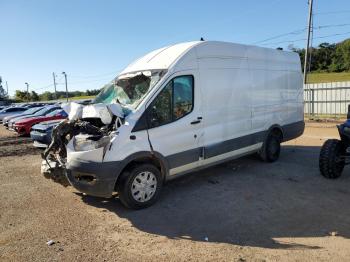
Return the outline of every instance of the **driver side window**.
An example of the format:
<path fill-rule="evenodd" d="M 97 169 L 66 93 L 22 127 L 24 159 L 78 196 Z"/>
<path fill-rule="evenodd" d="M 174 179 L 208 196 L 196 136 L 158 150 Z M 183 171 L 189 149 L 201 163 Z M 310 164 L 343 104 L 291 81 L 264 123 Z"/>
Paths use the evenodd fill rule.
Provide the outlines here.
<path fill-rule="evenodd" d="M 187 75 L 189 76 L 180 76 L 175 78 L 170 81 L 158 95 L 155 99 L 150 106 L 149 115 L 150 127 L 157 127 L 177 120 L 183 117 L 191 112 L 193 108 L 193 99 L 194 95 L 193 76 Z"/>
<path fill-rule="evenodd" d="M 172 81 L 166 85 L 166 86 L 158 95 L 154 101 L 153 101 L 151 106 L 150 115 L 151 127 L 154 127 L 169 123 L 172 121 L 172 98 L 173 94 Z"/>

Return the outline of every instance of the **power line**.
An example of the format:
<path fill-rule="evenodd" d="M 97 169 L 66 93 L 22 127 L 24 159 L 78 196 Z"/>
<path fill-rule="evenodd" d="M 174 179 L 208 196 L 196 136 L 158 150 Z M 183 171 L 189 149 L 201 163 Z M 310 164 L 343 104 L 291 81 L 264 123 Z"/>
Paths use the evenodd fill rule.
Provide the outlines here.
<path fill-rule="evenodd" d="M 306 28 L 303 29 L 295 30 L 288 33 L 286 33 L 274 36 L 260 41 L 255 42 L 252 44 L 256 44 L 264 42 L 275 39 L 285 36 L 290 35 L 304 33 L 302 32 L 306 31 Z"/>
<path fill-rule="evenodd" d="M 350 34 L 350 31 L 343 33 L 338 33 L 324 36 L 316 37 L 314 38 L 319 39 L 330 37 L 333 36 L 338 36 L 343 35 Z"/>
<path fill-rule="evenodd" d="M 109 76 L 108 78 L 104 77 L 104 78 L 90 80 L 70 82 L 70 84 L 76 84 L 89 83 L 93 83 L 101 81 L 107 81 L 112 79 Z M 36 91 L 46 89 L 54 86 L 54 84 L 52 83 L 38 88 L 34 88 L 31 90 Z M 60 81 L 64 78 L 64 76 L 63 74 L 60 78 L 56 79 L 56 85 L 65 85 L 65 83 Z"/>
<path fill-rule="evenodd" d="M 314 13 L 314 15 L 324 15 L 337 14 L 346 13 L 350 13 L 350 10 L 341 10 L 343 11 L 338 11 L 322 12 Z"/>
<path fill-rule="evenodd" d="M 296 30 L 290 32 L 274 36 L 260 41 L 254 42 L 253 44 L 263 43 L 264 42 L 275 39 L 280 38 L 284 36 L 301 34 L 301 33 L 305 32 L 307 28 L 302 29 Z M 327 28 L 341 27 L 350 26 L 350 23 L 345 23 L 343 24 L 335 24 L 316 26 L 312 26 L 312 30 L 318 30 L 322 29 Z M 302 39 L 305 40 L 307 39 Z"/>
<path fill-rule="evenodd" d="M 261 44 L 264 45 L 271 45 L 285 43 L 292 43 L 302 41 L 308 40 L 305 38 L 300 38 L 302 39 L 289 40 L 277 42 L 269 43 Z M 312 38 L 314 39 L 317 39 L 328 38 L 328 37 L 344 35 L 350 34 L 350 30 L 349 32 L 339 33 L 322 36 Z"/>
<path fill-rule="evenodd" d="M 312 28 L 314 29 L 322 29 L 326 28 L 339 27 L 350 26 L 350 23 L 345 23 L 343 24 L 323 25 L 315 27 Z"/>
<path fill-rule="evenodd" d="M 39 88 L 31 89 L 34 91 L 40 90 L 51 87 L 52 86 L 54 85 L 52 84 L 50 84 Z"/>
<path fill-rule="evenodd" d="M 62 80 L 63 80 L 64 76 L 62 75 L 56 75 L 57 79 L 56 80 L 56 84 Z"/>

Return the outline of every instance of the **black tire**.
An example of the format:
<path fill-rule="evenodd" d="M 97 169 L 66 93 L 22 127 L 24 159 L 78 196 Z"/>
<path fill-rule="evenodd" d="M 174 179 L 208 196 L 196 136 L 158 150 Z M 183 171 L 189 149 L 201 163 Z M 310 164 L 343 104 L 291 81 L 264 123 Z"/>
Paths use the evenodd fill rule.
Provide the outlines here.
<path fill-rule="evenodd" d="M 270 133 L 266 139 L 266 140 L 263 145 L 261 150 L 259 153 L 260 158 L 264 161 L 267 162 L 274 162 L 279 159 L 280 154 L 281 146 L 280 147 L 281 139 L 280 134 Z"/>
<path fill-rule="evenodd" d="M 163 181 L 161 173 L 157 167 L 151 164 L 141 164 L 132 167 L 128 170 L 124 171 L 118 181 L 116 186 L 119 198 L 123 205 L 129 208 L 134 209 L 140 209 L 145 208 L 150 206 L 156 202 L 159 196 L 162 187 Z M 135 178 L 145 172 L 149 172 L 153 174 L 156 180 L 155 192 L 154 192 L 149 200 L 142 202 L 135 199 L 137 197 L 135 193 L 133 196 L 132 188 L 136 188 L 133 185 Z"/>
<path fill-rule="evenodd" d="M 320 152 L 319 161 L 319 168 L 322 175 L 323 176 L 330 179 L 335 179 L 341 176 L 343 170 L 345 165 L 345 162 L 339 158 L 343 153 L 344 155 L 344 147 L 341 141 L 336 139 L 328 139 L 323 145 Z"/>

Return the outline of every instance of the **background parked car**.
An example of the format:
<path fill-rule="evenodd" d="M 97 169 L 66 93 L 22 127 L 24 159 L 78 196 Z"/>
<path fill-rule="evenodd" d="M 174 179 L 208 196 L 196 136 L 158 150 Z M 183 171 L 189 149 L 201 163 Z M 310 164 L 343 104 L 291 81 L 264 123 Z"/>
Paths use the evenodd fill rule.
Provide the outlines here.
<path fill-rule="evenodd" d="M 14 128 L 17 133 L 21 135 L 29 135 L 31 130 L 32 126 L 41 122 L 52 120 L 64 119 L 68 117 L 68 115 L 63 109 L 60 109 L 53 111 L 44 116 L 39 116 L 35 117 L 27 118 L 20 120 L 15 123 Z"/>
<path fill-rule="evenodd" d="M 46 148 L 51 142 L 51 136 L 53 128 L 57 126 L 62 120 L 50 120 L 52 121 L 48 121 L 42 122 L 33 126 L 31 130 L 30 135 L 34 142 L 34 146 L 37 147 L 42 148 Z"/>
<path fill-rule="evenodd" d="M 42 108 L 38 111 L 32 115 L 24 116 L 19 116 L 18 118 L 14 118 L 9 121 L 8 125 L 8 129 L 14 131 L 14 126 L 16 122 L 27 118 L 35 117 L 44 116 L 53 111 L 61 109 L 61 108 L 62 107 L 53 105 L 55 106 L 49 105 L 51 106 L 46 106 Z"/>
<path fill-rule="evenodd" d="M 8 127 L 8 124 L 11 119 L 25 117 L 31 115 L 32 115 L 42 109 L 44 107 L 33 107 L 24 111 L 20 114 L 17 115 L 7 116 L 3 118 L 3 125 L 6 127 Z"/>
<path fill-rule="evenodd" d="M 43 106 L 43 104 L 39 104 L 35 103 L 36 104 L 29 104 L 25 105 L 26 108 L 30 108 Z"/>
<path fill-rule="evenodd" d="M 13 115 L 17 115 L 25 111 L 26 110 L 28 109 L 24 107 L 8 107 L 10 108 L 6 108 L 0 111 L 0 123 L 2 123 L 4 117 Z"/>

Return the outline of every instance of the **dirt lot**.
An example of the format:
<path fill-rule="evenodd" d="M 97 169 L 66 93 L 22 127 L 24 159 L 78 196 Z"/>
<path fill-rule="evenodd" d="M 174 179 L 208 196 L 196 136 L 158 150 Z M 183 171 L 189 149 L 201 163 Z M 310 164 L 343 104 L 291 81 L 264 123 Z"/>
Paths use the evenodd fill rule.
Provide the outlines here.
<path fill-rule="evenodd" d="M 0 261 L 127 261 L 153 261 L 160 260 L 183 261 L 191 260 L 200 261 L 307 261 L 350 261 L 350 170 L 346 168 L 343 176 L 335 181 L 326 180 L 318 174 L 318 153 L 325 138 L 338 136 L 333 124 L 308 124 L 305 134 L 299 139 L 286 143 L 283 147 L 280 161 L 272 164 L 262 163 L 254 157 L 248 157 L 210 168 L 170 182 L 165 186 L 159 202 L 146 210 L 134 211 L 125 209 L 117 199 L 101 199 L 82 195 L 72 188 L 65 188 L 40 176 L 40 150 L 34 149 L 28 139 L 16 137 L 1 126 L 0 131 Z M 46 242 L 51 239 L 55 241 L 55 245 L 47 246 Z M 335 237 L 329 232 L 337 232 Z"/>

